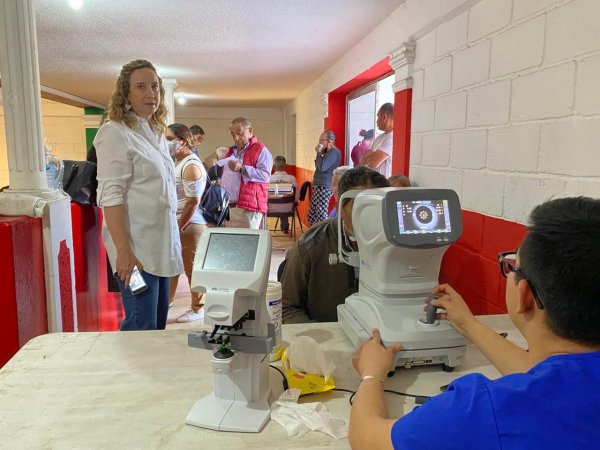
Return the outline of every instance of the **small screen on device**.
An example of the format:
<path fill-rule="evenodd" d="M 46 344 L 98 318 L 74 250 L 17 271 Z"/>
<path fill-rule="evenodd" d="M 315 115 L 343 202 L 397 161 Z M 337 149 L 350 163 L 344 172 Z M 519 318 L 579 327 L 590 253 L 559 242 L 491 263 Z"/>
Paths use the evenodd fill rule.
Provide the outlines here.
<path fill-rule="evenodd" d="M 241 271 L 252 272 L 254 268 L 259 239 L 259 235 L 237 234 L 215 233 L 211 234 L 203 266 L 203 270 L 234 271 Z"/>
<path fill-rule="evenodd" d="M 410 201 L 401 201 L 397 202 L 397 208 L 399 228 L 399 234 L 403 235 L 410 234 L 427 234 L 450 233 L 451 229 L 450 217 L 448 205 L 448 200 L 414 200 Z"/>

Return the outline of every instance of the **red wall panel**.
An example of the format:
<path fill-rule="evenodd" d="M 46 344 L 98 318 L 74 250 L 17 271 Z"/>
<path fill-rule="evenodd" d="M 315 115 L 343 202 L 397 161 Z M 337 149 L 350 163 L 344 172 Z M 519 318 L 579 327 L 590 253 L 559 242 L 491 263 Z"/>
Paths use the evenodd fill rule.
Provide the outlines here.
<path fill-rule="evenodd" d="M 394 125 L 393 146 L 392 169 L 392 174 L 409 176 L 410 147 L 411 133 L 412 90 L 413 89 L 406 89 L 395 93 L 394 104 Z"/>
<path fill-rule="evenodd" d="M 32 338 L 48 332 L 44 270 L 43 244 L 42 227 L 41 219 L 21 216 L 15 217 L 1 216 L 0 221 L 0 270 L 3 288 L 0 300 L 0 367 L 4 365 L 19 349 Z"/>
<path fill-rule="evenodd" d="M 108 292 L 106 278 L 106 254 L 101 238 L 101 211 L 95 207 L 71 203 L 75 274 L 75 285 L 79 331 L 111 331 L 118 330 L 120 321 L 123 315 L 120 293 Z"/>
<path fill-rule="evenodd" d="M 498 314 L 506 312 L 505 299 L 505 286 L 506 280 L 500 275 L 496 254 L 502 251 L 515 250 L 527 232 L 526 225 L 519 224 L 469 211 L 463 211 L 463 235 L 460 240 L 449 248 L 443 260 L 439 281 L 450 284 L 462 295 L 475 314 Z"/>

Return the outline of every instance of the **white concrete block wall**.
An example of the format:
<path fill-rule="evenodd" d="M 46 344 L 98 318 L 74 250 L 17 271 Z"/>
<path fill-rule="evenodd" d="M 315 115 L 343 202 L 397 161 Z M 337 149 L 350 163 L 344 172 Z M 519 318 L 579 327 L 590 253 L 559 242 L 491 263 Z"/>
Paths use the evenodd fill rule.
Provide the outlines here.
<path fill-rule="evenodd" d="M 511 117 L 512 121 L 522 121 L 566 116 L 571 115 L 573 106 L 575 79 L 575 63 L 570 62 L 556 66 L 536 71 L 526 75 L 520 76 L 513 80 L 512 104 Z"/>
<path fill-rule="evenodd" d="M 537 205 L 551 199 L 562 197 L 566 196 L 566 180 L 558 178 L 550 178 L 539 175 L 530 175 L 526 176 L 516 175 L 506 176 L 505 182 L 504 201 L 504 208 L 503 217 L 508 220 L 515 221 L 523 221 L 523 218 L 528 216 L 532 209 Z"/>
<path fill-rule="evenodd" d="M 424 97 L 429 98 L 444 93 L 449 92 L 451 88 L 451 57 L 446 57 L 432 64 L 425 69 L 424 80 Z"/>
<path fill-rule="evenodd" d="M 429 65 L 434 61 L 436 54 L 436 35 L 435 31 L 434 31 L 427 34 L 421 38 L 416 41 L 416 45 L 419 49 L 419 53 L 415 55 L 414 67 L 417 69 L 424 66 Z"/>
<path fill-rule="evenodd" d="M 512 0 L 483 0 L 471 8 L 469 12 L 468 37 L 470 42 L 476 41 L 485 36 L 508 25 L 511 19 Z"/>
<path fill-rule="evenodd" d="M 532 67 L 536 67 L 540 65 L 543 57 L 545 24 L 545 15 L 541 15 L 531 20 L 527 21 L 499 34 L 492 39 L 491 64 L 490 72 L 491 77 L 497 77 Z"/>
<path fill-rule="evenodd" d="M 494 170 L 501 171 L 527 172 L 531 173 L 537 171 L 540 133 L 540 123 L 528 124 L 493 128 L 489 130 L 487 146 L 487 167 Z"/>
<path fill-rule="evenodd" d="M 471 169 L 484 169 L 486 164 L 486 156 L 487 130 L 469 130 L 456 132 L 452 134 L 451 143 L 450 164 L 452 168 Z"/>
<path fill-rule="evenodd" d="M 435 111 L 435 119 L 436 129 L 440 130 L 451 129 L 464 128 L 466 124 L 466 116 L 467 96 L 465 91 L 459 91 L 459 92 L 441 97 L 437 99 Z"/>
<path fill-rule="evenodd" d="M 452 189 L 458 193 L 460 198 L 462 195 L 463 174 L 457 170 L 442 168 L 431 168 L 415 167 L 410 176 L 414 186 L 423 187 Z"/>
<path fill-rule="evenodd" d="M 504 124 L 508 121 L 509 115 L 510 91 L 510 80 L 501 80 L 468 90 L 467 111 L 467 126 L 488 126 Z"/>
<path fill-rule="evenodd" d="M 448 53 L 464 46 L 467 42 L 468 18 L 468 12 L 466 11 L 450 20 L 441 24 L 437 29 L 436 38 L 436 46 L 435 51 L 437 56 L 448 54 Z"/>
<path fill-rule="evenodd" d="M 487 80 L 489 76 L 490 40 L 486 39 L 472 46 L 458 52 L 453 56 L 454 62 L 452 76 L 452 88 L 456 90 L 460 88 Z"/>
<path fill-rule="evenodd" d="M 550 63 L 563 61 L 569 58 L 597 51 L 600 38 L 600 29 L 598 25 L 600 16 L 600 2 L 596 0 L 573 0 L 573 1 L 556 8 L 548 12 L 546 36 L 546 60 Z"/>
<path fill-rule="evenodd" d="M 440 179 L 457 188 L 464 208 L 485 214 L 525 223 L 532 207 L 550 198 L 577 195 L 600 196 L 600 26 L 600 0 L 482 0 L 430 29 L 417 42 L 416 55 L 423 78 L 423 96 L 413 98 L 412 147 L 420 155 L 411 155 L 410 177 L 420 186 L 440 187 Z M 441 68 L 451 68 L 449 91 Z M 435 49 L 430 48 L 435 35 Z M 418 55 L 424 47 L 425 55 Z"/>
<path fill-rule="evenodd" d="M 588 115 L 600 114 L 600 56 L 594 56 L 585 59 L 578 62 L 577 67 L 575 102 L 575 114 Z"/>
<path fill-rule="evenodd" d="M 424 70 L 418 70 L 413 73 L 413 89 L 412 98 L 414 102 L 421 101 L 423 97 Z"/>
<path fill-rule="evenodd" d="M 600 177 L 600 117 L 574 120 L 570 119 L 543 123 L 541 133 L 541 144 L 539 172 L 584 177 L 589 176 Z"/>
<path fill-rule="evenodd" d="M 450 154 L 450 133 L 437 133 L 433 134 L 429 134 L 423 135 L 422 148 L 422 159 L 421 164 L 424 166 L 448 166 Z"/>
<path fill-rule="evenodd" d="M 503 211 L 504 174 L 492 173 L 484 170 L 476 171 L 468 170 L 463 172 L 463 180 L 461 204 L 463 208 L 494 216 L 500 216 Z"/>
<path fill-rule="evenodd" d="M 556 0 L 514 0 L 513 7 L 513 20 L 519 20 L 533 13 L 535 13 L 543 9 L 556 4 Z"/>
<path fill-rule="evenodd" d="M 411 122 L 412 130 L 414 132 L 426 132 L 433 131 L 435 115 L 435 101 L 423 101 L 425 102 L 413 103 Z"/>
<path fill-rule="evenodd" d="M 420 165 L 422 161 L 422 153 L 423 135 L 414 135 L 411 140 L 410 147 L 410 165 Z"/>

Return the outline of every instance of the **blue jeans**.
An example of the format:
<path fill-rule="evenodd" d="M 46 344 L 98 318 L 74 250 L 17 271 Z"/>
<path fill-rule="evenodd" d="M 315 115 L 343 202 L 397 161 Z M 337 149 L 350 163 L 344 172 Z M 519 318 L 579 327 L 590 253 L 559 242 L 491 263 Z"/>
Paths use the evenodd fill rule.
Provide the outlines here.
<path fill-rule="evenodd" d="M 119 285 L 125 312 L 125 317 L 120 326 L 120 331 L 155 330 L 160 330 L 165 329 L 167 320 L 169 300 L 169 286 L 170 278 L 156 276 L 143 271 L 141 273 L 144 280 L 147 285 L 147 289 L 134 296 L 130 289 L 124 287 L 124 284 L 118 276 L 115 276 Z"/>

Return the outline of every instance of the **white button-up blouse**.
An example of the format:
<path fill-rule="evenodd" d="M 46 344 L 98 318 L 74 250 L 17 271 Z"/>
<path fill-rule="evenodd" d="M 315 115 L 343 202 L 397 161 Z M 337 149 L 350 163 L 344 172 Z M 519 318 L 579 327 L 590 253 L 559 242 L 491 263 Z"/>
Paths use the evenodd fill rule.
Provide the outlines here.
<path fill-rule="evenodd" d="M 120 205 L 124 205 L 131 248 L 146 272 L 156 276 L 172 276 L 183 272 L 180 241 L 176 217 L 177 203 L 175 184 L 174 164 L 170 156 L 165 137 L 155 133 L 146 120 L 138 118 L 138 130 L 134 131 L 125 125 L 117 122 L 108 122 L 100 128 L 94 141 L 98 159 L 97 174 L 98 183 L 97 196 L 98 205 L 103 208 Z M 102 236 L 113 270 L 116 266 L 116 249 L 105 222 L 103 222 Z"/>

